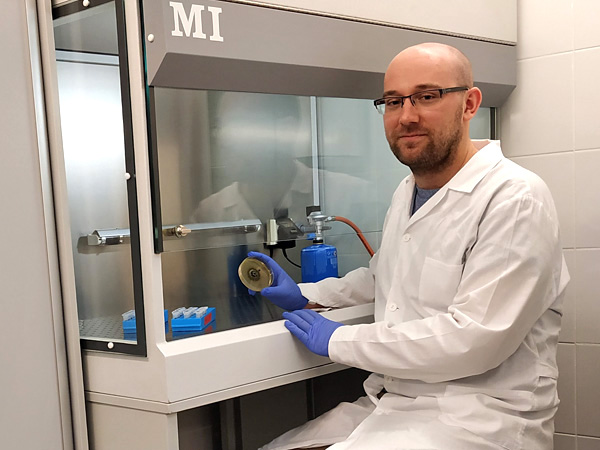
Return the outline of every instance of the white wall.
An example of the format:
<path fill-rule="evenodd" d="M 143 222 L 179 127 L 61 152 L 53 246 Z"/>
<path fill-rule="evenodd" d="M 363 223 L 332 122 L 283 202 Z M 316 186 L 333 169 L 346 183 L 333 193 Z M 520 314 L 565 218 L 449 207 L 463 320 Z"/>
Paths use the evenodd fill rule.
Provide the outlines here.
<path fill-rule="evenodd" d="M 600 450 L 600 417 L 597 407 L 600 402 L 599 378 L 600 364 L 600 116 L 600 91 L 597 87 L 600 79 L 600 3 L 596 0 L 518 0 L 518 76 L 517 87 L 499 113 L 501 138 L 505 154 L 521 165 L 539 174 L 549 185 L 556 203 L 562 230 L 562 239 L 572 280 L 566 301 L 559 347 L 559 393 L 562 402 L 556 419 L 555 450 Z"/>

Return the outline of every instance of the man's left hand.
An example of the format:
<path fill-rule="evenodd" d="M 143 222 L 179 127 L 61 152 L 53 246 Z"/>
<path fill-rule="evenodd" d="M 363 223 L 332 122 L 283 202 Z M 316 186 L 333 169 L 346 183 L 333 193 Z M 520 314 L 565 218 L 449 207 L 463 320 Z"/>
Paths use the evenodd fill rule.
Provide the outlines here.
<path fill-rule="evenodd" d="M 283 318 L 287 319 L 284 324 L 289 331 L 295 336 L 311 351 L 319 355 L 329 357 L 328 347 L 330 339 L 334 331 L 343 324 L 325 318 L 318 313 L 308 309 L 304 309 L 291 312 L 283 312 Z"/>

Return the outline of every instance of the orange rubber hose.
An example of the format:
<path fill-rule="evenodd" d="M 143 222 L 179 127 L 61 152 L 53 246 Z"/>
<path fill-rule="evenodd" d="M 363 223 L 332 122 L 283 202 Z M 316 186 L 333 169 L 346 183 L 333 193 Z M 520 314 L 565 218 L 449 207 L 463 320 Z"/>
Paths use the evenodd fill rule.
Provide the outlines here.
<path fill-rule="evenodd" d="M 359 230 L 358 226 L 348 219 L 344 217 L 340 216 L 333 216 L 334 220 L 342 222 L 352 227 L 363 244 L 371 257 L 375 254 L 373 250 L 360 229 Z"/>

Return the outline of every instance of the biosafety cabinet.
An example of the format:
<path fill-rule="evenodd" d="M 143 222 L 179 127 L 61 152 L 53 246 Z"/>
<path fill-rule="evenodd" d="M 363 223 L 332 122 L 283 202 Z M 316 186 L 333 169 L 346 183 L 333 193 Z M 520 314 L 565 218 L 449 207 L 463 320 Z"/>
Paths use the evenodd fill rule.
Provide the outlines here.
<path fill-rule="evenodd" d="M 423 11 L 400 23 L 396 2 L 381 2 L 394 12 L 387 21 L 384 7 L 353 16 L 315 6 L 311 12 L 293 4 L 197 0 L 89 0 L 53 2 L 51 61 L 46 61 L 46 97 L 56 103 L 55 126 L 61 130 L 50 151 L 65 301 L 76 307 L 77 318 L 66 323 L 70 336 L 80 338 L 90 447 L 100 449 L 252 448 L 271 439 L 277 433 L 308 418 L 316 389 L 333 394 L 337 389 L 315 385 L 320 378 L 346 369 L 306 350 L 283 326 L 281 310 L 258 295 L 251 296 L 238 278 L 238 266 L 250 250 L 271 254 L 292 277 L 300 282 L 300 250 L 311 244 L 309 212 L 317 210 L 329 217 L 345 217 L 357 225 L 373 249 L 378 249 L 385 213 L 395 187 L 409 172 L 390 153 L 373 99 L 381 96 L 383 75 L 391 58 L 406 46 L 435 40 L 456 46 L 472 59 L 476 85 L 483 90 L 484 106 L 472 123 L 472 137 L 495 137 L 495 110 L 516 86 L 514 37 L 472 35 L 470 30 L 434 28 Z M 338 248 L 339 276 L 368 263 L 370 256 L 352 228 L 339 220 L 325 223 L 325 242 Z M 372 305 L 324 312 L 329 318 L 349 324 L 372 321 Z M 194 326 L 180 327 L 182 309 L 203 319 Z M 420 4 L 438 17 L 450 7 Z"/>

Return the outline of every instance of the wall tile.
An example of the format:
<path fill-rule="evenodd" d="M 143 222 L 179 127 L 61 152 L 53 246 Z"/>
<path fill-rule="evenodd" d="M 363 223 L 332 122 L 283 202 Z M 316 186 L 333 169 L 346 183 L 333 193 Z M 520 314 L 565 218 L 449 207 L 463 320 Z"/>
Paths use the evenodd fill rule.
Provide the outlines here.
<path fill-rule="evenodd" d="M 597 32 L 600 27 L 600 2 L 597 0 L 573 0 L 573 13 L 574 21 L 577 25 L 574 29 L 574 49 L 586 48 L 600 45 L 600 33 Z"/>
<path fill-rule="evenodd" d="M 560 400 L 559 408 L 555 417 L 555 431 L 563 433 L 576 433 L 575 396 L 575 384 L 576 380 L 575 363 L 575 344 L 558 344 L 557 361 L 559 370 L 558 387 L 558 392 Z"/>
<path fill-rule="evenodd" d="M 600 345 L 576 344 L 576 367 L 577 365 L 576 380 L 577 385 L 576 394 L 576 406 L 577 428 L 578 435 L 596 437 L 600 437 L 600 414 L 598 414 L 598 406 L 600 403 L 600 389 L 598 389 L 600 366 Z"/>
<path fill-rule="evenodd" d="M 499 108 L 499 135 L 502 142 L 504 154 L 509 157 L 533 155 L 568 151 L 573 149 L 573 53 L 556 55 L 524 60 L 517 62 L 517 86 L 505 104 Z M 552 94 L 559 91 L 559 95 Z"/>
<path fill-rule="evenodd" d="M 564 255 L 571 279 L 565 294 L 563 306 L 563 314 L 561 326 L 561 331 L 559 337 L 559 342 L 574 343 L 576 339 L 576 310 L 575 306 L 576 290 L 575 280 L 574 282 L 576 267 L 576 254 L 575 250 L 564 250 Z"/>
<path fill-rule="evenodd" d="M 547 182 L 555 198 L 563 235 L 563 245 L 568 248 L 565 255 L 572 279 L 565 298 L 558 356 L 560 404 L 556 419 L 555 450 L 600 450 L 600 415 L 596 411 L 600 400 L 597 375 L 600 369 L 600 329 L 597 322 L 600 315 L 600 207 L 600 178 L 596 170 L 600 165 L 600 117 L 598 110 L 600 91 L 588 87 L 595 86 L 600 70 L 600 2 L 596 0 L 565 0 L 550 3 L 543 0 L 518 0 L 518 80 L 516 89 L 498 114 L 499 132 L 505 155 L 514 158 L 516 162 L 539 173 Z M 557 159 L 546 161 L 517 157 L 566 152 L 574 149 L 569 181 L 559 180 L 565 168 Z M 555 167 L 554 182 L 542 173 L 544 163 Z M 574 348 L 576 372 L 572 365 Z M 573 225 L 570 231 L 565 219 Z M 564 343 L 578 341 L 576 345 Z"/>
<path fill-rule="evenodd" d="M 520 59 L 565 52 L 573 49 L 573 9 L 570 1 L 561 1 L 553 2 L 552 7 L 548 6 L 547 0 L 519 0 L 517 8 L 517 57 Z"/>
<path fill-rule="evenodd" d="M 574 153 L 572 152 L 554 154 L 519 157 L 512 158 L 516 163 L 540 176 L 547 184 L 554 200 L 558 215 L 561 231 L 561 239 L 563 248 L 573 248 L 575 244 L 575 211 L 573 199 L 574 193 Z"/>
<path fill-rule="evenodd" d="M 600 71 L 600 47 L 593 49 L 574 51 L 574 146 L 575 150 L 582 149 L 600 148 L 600 132 L 598 108 L 600 101 L 600 90 L 596 88 Z M 562 85 L 556 84 L 555 90 L 561 93 L 560 97 L 553 96 L 556 102 L 554 108 L 562 107 L 563 103 L 569 100 L 569 94 L 563 91 Z"/>
<path fill-rule="evenodd" d="M 577 450 L 600 450 L 600 439 L 580 436 L 577 436 Z"/>
<path fill-rule="evenodd" d="M 559 434 L 554 434 L 554 450 L 576 450 L 576 436 L 571 435 Z"/>
<path fill-rule="evenodd" d="M 582 249 L 575 252 L 576 259 L 575 270 L 573 277 L 576 299 L 575 303 L 576 313 L 576 343 L 600 343 L 600 328 L 597 321 L 600 317 L 600 276 L 600 249 Z"/>
<path fill-rule="evenodd" d="M 575 174 L 577 175 L 575 179 L 575 215 L 576 221 L 575 240 L 577 248 L 600 248 L 600 242 L 600 200 L 600 178 L 598 175 L 598 168 L 600 168 L 600 150 L 592 150 L 588 151 L 575 151 Z M 600 117 L 596 126 L 600 129 Z"/>

